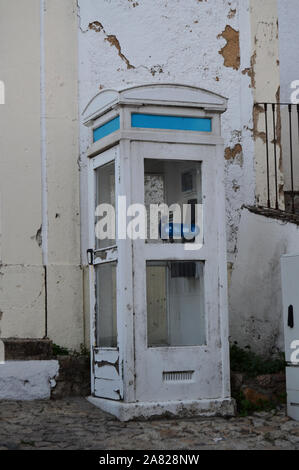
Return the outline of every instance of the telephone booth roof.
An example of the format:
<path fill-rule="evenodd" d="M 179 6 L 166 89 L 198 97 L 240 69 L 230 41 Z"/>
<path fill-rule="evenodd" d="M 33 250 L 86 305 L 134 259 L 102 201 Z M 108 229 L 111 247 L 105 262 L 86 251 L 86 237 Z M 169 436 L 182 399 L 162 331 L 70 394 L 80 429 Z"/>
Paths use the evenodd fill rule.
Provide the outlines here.
<path fill-rule="evenodd" d="M 129 105 L 134 106 L 147 105 L 170 106 L 191 108 L 201 108 L 208 111 L 223 113 L 227 107 L 227 98 L 215 93 L 193 86 L 178 84 L 157 83 L 159 84 L 151 84 L 134 86 L 120 90 L 110 89 L 104 89 L 91 99 L 83 112 L 85 126 L 91 125 L 94 120 L 118 105 Z"/>

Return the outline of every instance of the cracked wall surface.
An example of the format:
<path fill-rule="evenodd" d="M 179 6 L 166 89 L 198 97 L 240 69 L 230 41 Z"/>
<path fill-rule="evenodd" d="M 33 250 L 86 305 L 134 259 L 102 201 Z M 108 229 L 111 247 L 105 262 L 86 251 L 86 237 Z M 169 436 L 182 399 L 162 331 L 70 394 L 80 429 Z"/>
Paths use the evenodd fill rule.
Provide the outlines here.
<path fill-rule="evenodd" d="M 240 66 L 240 52 L 239 35 L 239 31 L 237 31 L 229 25 L 227 25 L 222 33 L 218 35 L 218 38 L 222 38 L 226 40 L 226 45 L 218 52 L 223 56 L 224 60 L 224 66 L 228 67 L 232 67 L 233 69 L 238 70 Z M 231 19 L 235 16 L 231 16 L 231 10 L 227 17 Z"/>
<path fill-rule="evenodd" d="M 247 0 L 217 0 L 200 2 L 196 0 L 188 2 L 181 0 L 170 2 L 155 0 L 151 2 L 139 1 L 135 8 L 126 0 L 96 2 L 92 0 L 82 0 L 77 2 L 80 27 L 79 36 L 80 76 L 80 112 L 99 89 L 114 87 L 119 88 L 151 82 L 173 82 L 190 84 L 210 90 L 228 97 L 228 110 L 222 117 L 222 131 L 226 148 L 242 148 L 237 158 L 226 159 L 227 234 L 229 256 L 234 258 L 240 209 L 243 203 L 252 203 L 254 199 L 254 180 L 251 129 L 252 125 L 252 94 L 250 77 L 241 73 L 246 68 L 250 68 L 250 49 L 247 45 L 250 28 L 249 5 Z M 81 167 L 82 215 L 87 208 L 86 180 L 86 159 L 84 155 L 88 144 L 88 130 L 81 128 Z M 83 230 L 82 239 L 82 256 L 87 246 L 87 232 Z M 237 187 L 234 180 L 238 180 Z"/>
<path fill-rule="evenodd" d="M 259 215 L 253 215 L 244 208 L 240 221 L 235 259 L 231 267 L 231 277 L 229 293 L 230 317 L 230 337 L 244 347 L 249 345 L 253 350 L 267 355 L 283 349 L 283 335 L 280 268 L 280 256 L 296 248 L 297 227 L 290 224 L 286 226 L 273 219 L 267 219 Z M 250 79 L 250 85 L 255 103 L 272 102 L 280 102 L 280 73 L 277 0 L 250 0 L 250 18 L 251 56 L 249 68 L 242 68 L 242 73 Z M 267 206 L 266 140 L 264 107 L 258 103 L 253 109 L 253 118 L 252 135 L 254 142 L 253 150 L 255 174 L 255 197 L 257 204 Z M 275 114 L 277 143 L 275 147 L 277 154 L 277 170 L 279 203 L 283 208 L 282 193 L 283 184 L 281 144 L 281 117 L 279 106 Z M 269 170 L 271 186 L 270 197 L 272 207 L 275 207 L 275 172 L 273 139 L 272 108 L 268 106 L 269 115 L 268 128 L 270 138 L 269 153 Z"/>

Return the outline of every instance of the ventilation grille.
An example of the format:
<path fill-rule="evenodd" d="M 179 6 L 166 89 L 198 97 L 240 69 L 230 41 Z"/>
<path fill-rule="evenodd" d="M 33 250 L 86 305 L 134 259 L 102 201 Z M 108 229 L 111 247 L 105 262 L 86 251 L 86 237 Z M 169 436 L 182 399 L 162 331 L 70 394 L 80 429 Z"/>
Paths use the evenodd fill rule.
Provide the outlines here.
<path fill-rule="evenodd" d="M 172 371 L 170 372 L 163 372 L 163 381 L 168 382 L 190 381 L 192 381 L 194 371 Z"/>

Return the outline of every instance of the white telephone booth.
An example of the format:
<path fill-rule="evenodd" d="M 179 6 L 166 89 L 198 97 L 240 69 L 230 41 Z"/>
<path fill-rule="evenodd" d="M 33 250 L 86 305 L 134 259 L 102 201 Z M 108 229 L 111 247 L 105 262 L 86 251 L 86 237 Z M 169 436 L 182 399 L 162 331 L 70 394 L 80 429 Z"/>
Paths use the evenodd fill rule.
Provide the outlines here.
<path fill-rule="evenodd" d="M 221 136 L 220 116 L 226 109 L 227 100 L 221 96 L 195 87 L 171 84 L 153 84 L 129 88 L 119 91 L 109 89 L 100 92 L 89 104 L 84 113 L 84 124 L 90 128 L 89 165 L 89 228 L 90 246 L 88 253 L 90 272 L 92 394 L 91 402 L 122 420 L 166 414 L 181 416 L 224 414 L 229 415 L 234 413 L 233 401 L 230 397 L 226 257 L 224 186 L 224 150 Z"/>

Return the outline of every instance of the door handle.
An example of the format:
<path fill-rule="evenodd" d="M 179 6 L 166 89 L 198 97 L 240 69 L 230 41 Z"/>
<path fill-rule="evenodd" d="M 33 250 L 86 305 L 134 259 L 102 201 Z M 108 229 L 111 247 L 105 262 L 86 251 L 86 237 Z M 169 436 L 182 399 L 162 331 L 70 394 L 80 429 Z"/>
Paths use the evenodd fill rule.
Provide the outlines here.
<path fill-rule="evenodd" d="M 93 265 L 94 257 L 94 250 L 92 249 L 87 249 L 87 257 L 88 263 L 89 265 Z"/>
<path fill-rule="evenodd" d="M 295 327 L 294 326 L 294 318 L 293 305 L 289 305 L 288 310 L 288 326 L 291 328 Z"/>

